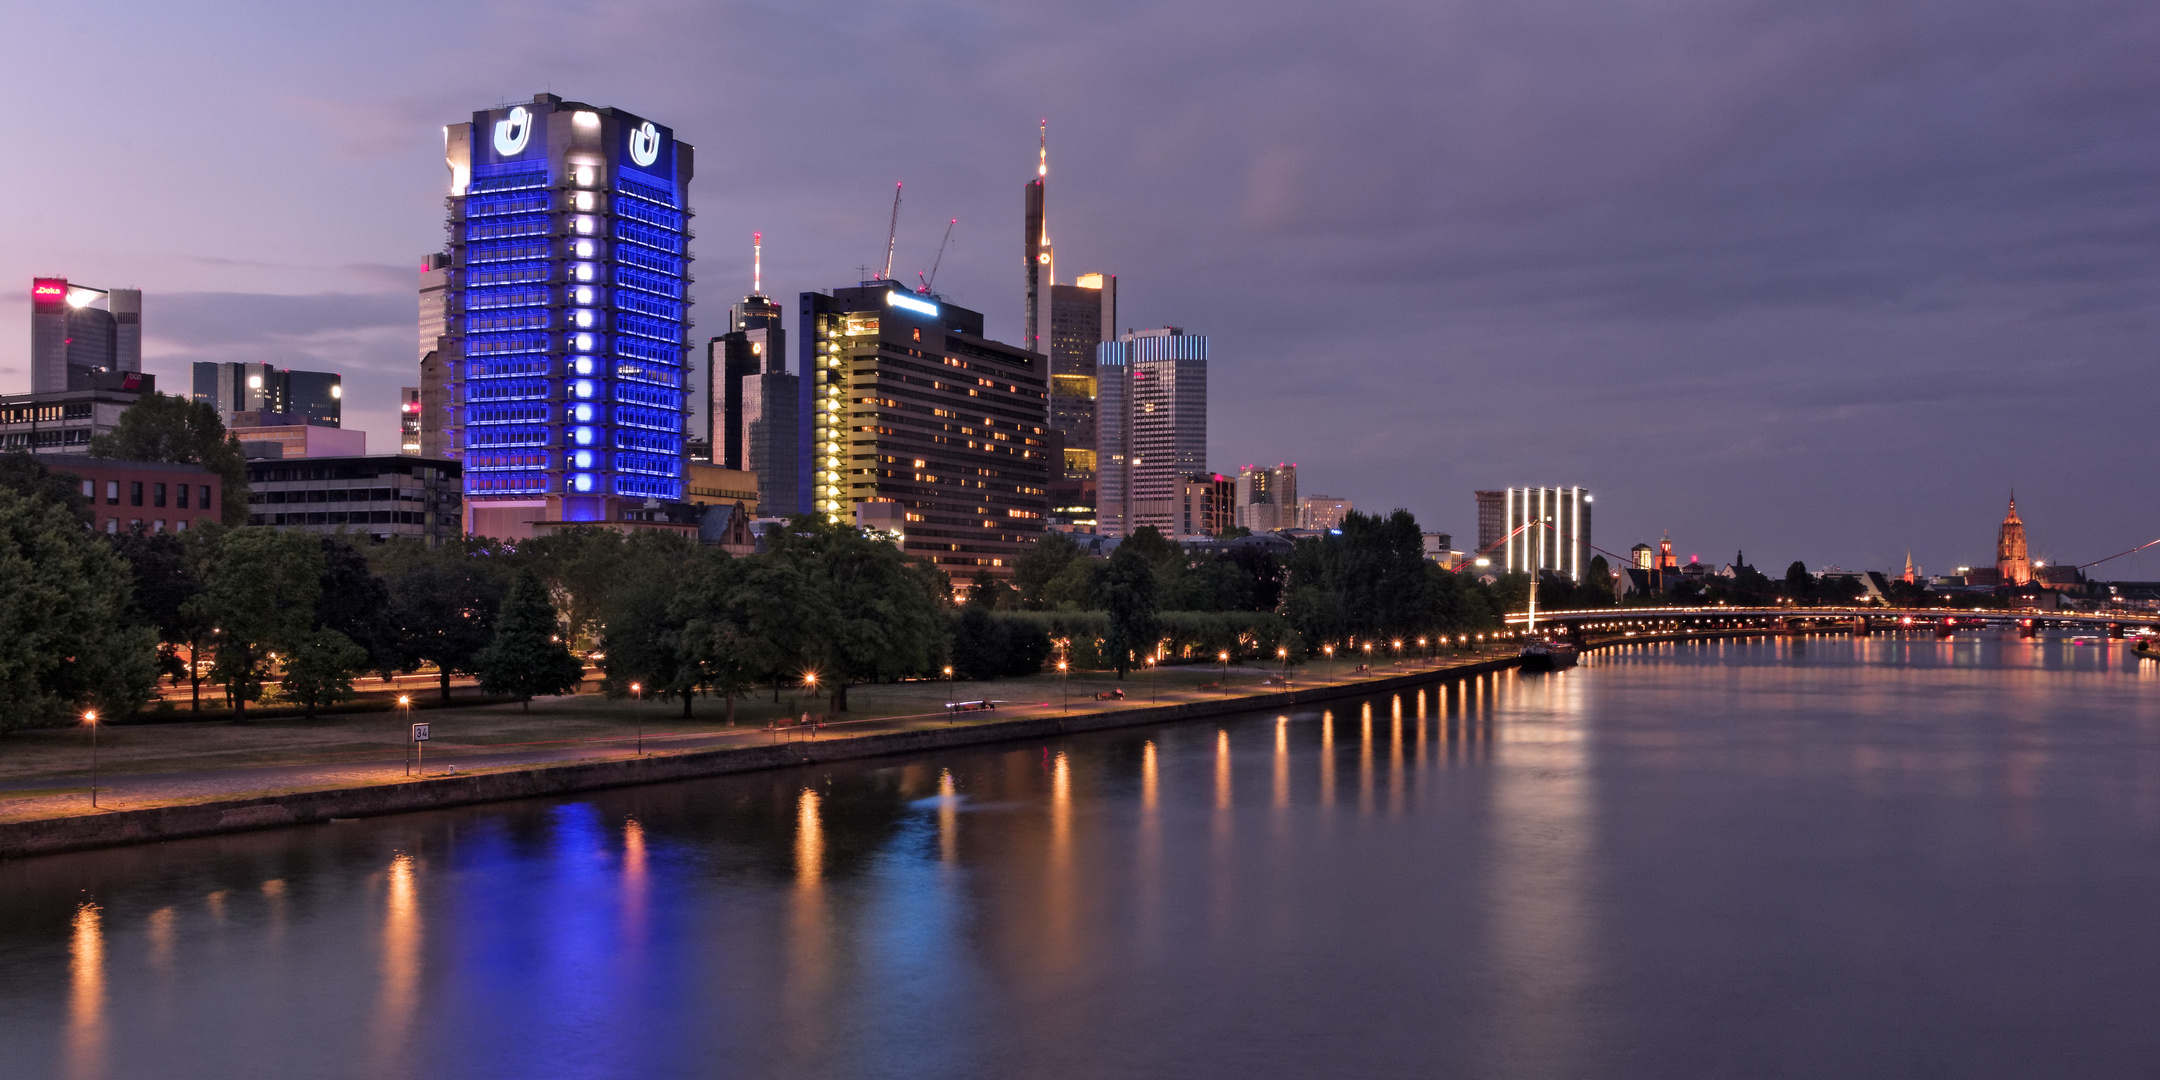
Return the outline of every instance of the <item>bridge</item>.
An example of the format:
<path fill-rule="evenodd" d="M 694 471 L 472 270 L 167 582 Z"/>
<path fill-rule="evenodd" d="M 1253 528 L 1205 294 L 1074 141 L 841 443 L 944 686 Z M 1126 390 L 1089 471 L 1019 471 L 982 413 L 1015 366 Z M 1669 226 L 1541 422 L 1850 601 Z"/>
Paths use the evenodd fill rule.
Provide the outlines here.
<path fill-rule="evenodd" d="M 2130 632 L 2160 633 L 2160 614 L 2137 612 L 2085 612 L 2025 609 L 2006 610 L 1878 607 L 1819 607 L 1783 605 L 1772 607 L 1657 607 L 1538 611 L 1536 624 L 1563 627 L 1570 639 L 1580 642 L 1592 634 L 1600 637 L 1741 630 L 1761 630 L 1797 633 L 1843 630 L 1860 636 L 1875 632 L 1933 633 L 1938 637 L 1987 628 L 2014 628 L 2020 637 L 2033 637 L 2046 627 L 2086 629 L 2118 639 Z M 1524 629 L 1530 616 L 1519 613 L 1505 616 L 1505 623 L 1515 631 Z"/>

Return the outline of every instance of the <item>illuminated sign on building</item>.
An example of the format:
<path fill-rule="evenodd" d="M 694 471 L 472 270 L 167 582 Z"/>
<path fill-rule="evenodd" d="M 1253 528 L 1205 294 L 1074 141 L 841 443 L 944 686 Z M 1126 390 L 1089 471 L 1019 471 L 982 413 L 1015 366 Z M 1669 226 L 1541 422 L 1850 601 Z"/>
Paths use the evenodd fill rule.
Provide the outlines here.
<path fill-rule="evenodd" d="M 895 290 L 887 293 L 887 304 L 931 317 L 937 317 L 939 310 L 936 305 L 919 299 L 899 291 Z"/>
<path fill-rule="evenodd" d="M 641 167 L 651 167 L 658 158 L 661 143 L 660 134 L 655 124 L 647 120 L 631 131 L 628 140 L 628 152 L 634 163 Z"/>
<path fill-rule="evenodd" d="M 532 132 L 532 115 L 522 106 L 512 107 L 505 119 L 494 124 L 493 135 L 494 148 L 498 154 L 507 157 L 515 156 L 524 150 Z"/>
<path fill-rule="evenodd" d="M 67 283 L 65 279 L 33 279 L 33 301 L 43 303 L 59 303 L 65 300 L 67 293 Z"/>

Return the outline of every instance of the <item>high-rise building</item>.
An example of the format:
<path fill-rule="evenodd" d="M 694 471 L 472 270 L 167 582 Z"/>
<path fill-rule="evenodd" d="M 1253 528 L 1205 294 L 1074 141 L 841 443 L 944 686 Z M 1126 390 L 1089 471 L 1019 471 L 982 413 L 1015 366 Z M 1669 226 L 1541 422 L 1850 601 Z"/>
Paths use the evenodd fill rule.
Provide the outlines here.
<path fill-rule="evenodd" d="M 852 288 L 802 294 L 799 326 L 801 459 L 804 463 L 798 508 L 836 522 L 854 521 L 858 503 L 898 503 L 905 553 L 929 559 L 965 589 L 979 571 L 1009 577 L 1015 559 L 1043 534 L 1051 463 L 1046 425 L 1047 377 L 1039 354 L 985 338 L 983 315 L 909 290 L 896 281 L 878 280 Z"/>
<path fill-rule="evenodd" d="M 450 262 L 442 356 L 460 384 L 452 403 L 462 406 L 464 507 L 468 532 L 505 538 L 532 536 L 535 522 L 612 522 L 649 499 L 678 500 L 683 496 L 686 358 L 689 322 L 688 190 L 694 155 L 669 129 L 636 115 L 539 94 L 529 103 L 474 112 L 470 121 L 446 127 L 449 200 Z"/>
<path fill-rule="evenodd" d="M 1097 464 L 1098 532 L 1123 537 L 1149 524 L 1172 536 L 1178 523 L 1181 478 L 1205 471 L 1207 443 L 1207 390 L 1208 338 L 1174 327 L 1128 332 L 1097 347 Z"/>
<path fill-rule="evenodd" d="M 785 372 L 776 359 L 771 370 L 744 376 L 740 383 L 741 407 L 740 437 L 747 471 L 757 476 L 759 499 L 756 510 L 759 517 L 781 517 L 802 512 L 801 475 L 802 464 L 801 377 Z"/>
<path fill-rule="evenodd" d="M 1233 506 L 1235 494 L 1235 481 L 1220 474 L 1205 473 L 1182 477 L 1178 486 L 1178 507 L 1172 535 L 1177 539 L 1213 538 L 1227 532 L 1234 526 Z"/>
<path fill-rule="evenodd" d="M 1299 503 L 1298 528 L 1321 530 L 1338 528 L 1353 509 L 1352 500 L 1320 495 L 1302 496 Z"/>
<path fill-rule="evenodd" d="M 1473 493 L 1477 512 L 1476 552 L 1483 554 L 1494 548 L 1508 534 L 1507 517 L 1507 492 L 1503 490 L 1478 490 Z"/>
<path fill-rule="evenodd" d="M 196 362 L 192 366 L 192 400 L 215 407 L 226 426 L 232 426 L 240 414 L 268 415 L 279 418 L 262 422 L 311 424 L 336 428 L 342 425 L 342 377 L 335 373 L 282 369 L 264 363 Z"/>
<path fill-rule="evenodd" d="M 753 289 L 731 312 L 729 332 L 709 340 L 705 366 L 709 427 L 704 437 L 711 443 L 714 462 L 726 468 L 755 471 L 747 464 L 749 452 L 746 440 L 746 408 L 764 416 L 772 413 L 752 398 L 760 375 L 785 372 L 786 336 L 783 308 L 762 293 L 761 233 L 753 233 Z"/>
<path fill-rule="evenodd" d="M 145 394 L 155 393 L 155 377 L 139 372 L 87 371 L 80 380 L 88 384 L 75 389 L 0 396 L 0 452 L 18 450 L 37 452 L 85 454 L 93 437 L 114 431 L 121 416 Z"/>
<path fill-rule="evenodd" d="M 1098 520 L 1098 346 L 1117 335 L 1117 280 L 1114 274 L 1085 273 L 1069 284 L 1057 284 L 1053 249 L 1048 232 L 1046 203 L 1047 149 L 1046 124 L 1040 134 L 1038 175 L 1024 187 L 1024 286 L 1023 345 L 1050 358 L 1049 428 L 1062 443 L 1062 460 L 1055 463 L 1050 486 L 1052 518 L 1060 524 L 1085 526 Z"/>
<path fill-rule="evenodd" d="M 1234 516 L 1236 525 L 1260 533 L 1300 527 L 1297 485 L 1297 464 L 1281 463 L 1272 468 L 1253 465 L 1242 466 L 1237 477 Z"/>
<path fill-rule="evenodd" d="M 31 353 L 32 393 L 95 389 L 92 372 L 139 374 L 141 370 L 141 291 L 128 289 L 102 290 L 69 282 L 63 278 L 37 278 L 32 281 L 32 336 Z"/>
<path fill-rule="evenodd" d="M 2013 491 L 2010 499 L 2008 511 L 1998 531 L 1997 550 L 1997 568 L 2002 583 L 2008 585 L 2024 585 L 2032 582 L 2033 576 L 2024 524 L 2018 514 Z"/>
<path fill-rule="evenodd" d="M 448 292 L 450 277 L 450 256 L 446 253 L 430 253 L 421 259 L 418 281 L 418 313 L 419 409 L 417 413 L 420 456 L 457 461 L 463 457 L 463 400 L 459 364 L 449 362 Z"/>
<path fill-rule="evenodd" d="M 1480 529 L 1480 551 L 1500 542 L 1502 555 L 1496 561 L 1508 572 L 1529 572 L 1534 569 L 1550 570 L 1581 583 L 1593 552 L 1591 544 L 1592 496 L 1588 490 L 1579 486 L 1563 488 L 1511 488 L 1496 492 L 1477 491 Z M 1488 521 L 1489 496 L 1497 495 L 1500 520 L 1497 526 Z M 1488 530 L 1497 534 L 1488 539 Z"/>
<path fill-rule="evenodd" d="M 421 424 L 421 393 L 419 387 L 401 387 L 399 419 L 400 427 L 400 454 L 415 456 L 420 454 L 422 445 Z"/>

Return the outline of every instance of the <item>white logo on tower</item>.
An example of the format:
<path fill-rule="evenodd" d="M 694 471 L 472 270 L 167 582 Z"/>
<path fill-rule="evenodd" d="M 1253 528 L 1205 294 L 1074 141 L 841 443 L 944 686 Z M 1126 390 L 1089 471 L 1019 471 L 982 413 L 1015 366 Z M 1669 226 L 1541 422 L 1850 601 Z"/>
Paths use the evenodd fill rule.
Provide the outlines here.
<path fill-rule="evenodd" d="M 655 125 L 651 121 L 647 121 L 630 133 L 628 141 L 628 150 L 633 162 L 642 167 L 650 167 L 657 159 L 660 147 L 660 135 Z"/>
<path fill-rule="evenodd" d="M 494 124 L 493 145 L 499 155 L 507 157 L 519 154 L 527 145 L 532 127 L 531 116 L 523 106 L 512 107 L 506 118 Z"/>

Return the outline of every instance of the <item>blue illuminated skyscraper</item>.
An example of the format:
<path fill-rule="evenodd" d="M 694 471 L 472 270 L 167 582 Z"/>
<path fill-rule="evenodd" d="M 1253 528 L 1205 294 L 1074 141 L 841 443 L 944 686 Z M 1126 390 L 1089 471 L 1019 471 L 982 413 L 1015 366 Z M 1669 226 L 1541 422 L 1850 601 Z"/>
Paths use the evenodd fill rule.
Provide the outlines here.
<path fill-rule="evenodd" d="M 683 498 L 686 352 L 689 327 L 688 185 L 693 173 L 693 148 L 676 141 L 670 129 L 617 109 L 595 107 L 540 93 L 531 103 L 475 112 L 471 121 L 446 127 L 446 159 L 450 169 L 446 408 L 456 408 L 463 427 L 466 529 L 511 540 L 533 535 L 535 523 L 615 521 L 647 500 Z"/>

